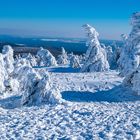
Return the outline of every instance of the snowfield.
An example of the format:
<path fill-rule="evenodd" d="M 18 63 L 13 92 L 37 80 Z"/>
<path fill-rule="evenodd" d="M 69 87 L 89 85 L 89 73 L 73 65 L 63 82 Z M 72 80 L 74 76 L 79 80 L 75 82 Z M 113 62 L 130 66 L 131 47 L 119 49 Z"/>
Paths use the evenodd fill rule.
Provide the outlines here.
<path fill-rule="evenodd" d="M 50 68 L 46 68 L 49 72 L 51 78 L 51 82 L 60 90 L 62 97 L 64 101 L 62 104 L 53 105 L 47 104 L 39 106 L 25 107 L 20 107 L 19 104 L 22 97 L 18 95 L 8 96 L 4 98 L 0 97 L 0 139 L 10 139 L 23 140 L 21 139 L 30 140 L 32 139 L 37 140 L 55 139 L 66 140 L 87 140 L 91 139 L 96 140 L 130 140 L 140 140 L 140 96 L 134 95 L 132 91 L 121 86 L 123 80 L 116 71 L 103 72 L 85 73 L 78 73 L 79 69 L 74 69 L 67 67 L 52 67 Z"/>

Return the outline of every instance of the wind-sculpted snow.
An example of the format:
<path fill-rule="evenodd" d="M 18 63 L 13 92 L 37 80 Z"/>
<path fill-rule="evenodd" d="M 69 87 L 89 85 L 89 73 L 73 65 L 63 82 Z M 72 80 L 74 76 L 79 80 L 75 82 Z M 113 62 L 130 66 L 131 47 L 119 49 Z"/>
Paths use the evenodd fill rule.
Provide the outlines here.
<path fill-rule="evenodd" d="M 37 53 L 37 57 L 38 65 L 41 66 L 57 66 L 57 63 L 55 58 L 48 50 L 41 48 L 40 49 Z"/>
<path fill-rule="evenodd" d="M 86 43 L 86 44 L 88 47 L 88 49 L 86 53 L 86 59 L 85 63 L 82 68 L 81 71 L 84 72 L 94 72 L 105 71 L 109 70 L 109 65 L 107 59 L 106 51 L 102 48 L 98 39 L 99 34 L 98 33 L 93 27 L 87 24 L 83 26 L 85 28 L 87 35 L 88 39 Z"/>
<path fill-rule="evenodd" d="M 139 12 L 132 14 L 132 23 L 131 21 L 133 28 L 132 26 L 132 30 L 129 36 L 128 35 L 128 39 L 126 36 L 122 36 L 124 41 L 124 47 L 122 48 L 121 55 L 119 61 L 118 61 L 122 77 L 123 76 L 124 76 L 131 73 L 134 70 L 139 66 L 140 62 L 140 12 Z"/>
<path fill-rule="evenodd" d="M 62 96 L 65 100 L 69 99 L 67 104 L 58 104 L 54 106 L 50 105 L 35 106 L 10 109 L 9 105 L 12 104 L 19 99 L 15 96 L 16 100 L 11 99 L 6 99 L 0 100 L 0 139 L 36 139 L 34 140 L 43 139 L 78 139 L 82 140 L 89 139 L 101 139 L 106 140 L 113 139 L 129 139 L 140 140 L 140 98 L 133 96 L 132 92 L 120 86 L 123 79 L 119 77 L 117 72 L 111 71 L 112 72 L 84 73 L 50 73 L 51 79 L 51 85 L 58 85 L 59 89 L 62 94 Z M 89 97 L 88 100 L 85 98 Z M 90 98 L 93 96 L 95 98 Z"/>

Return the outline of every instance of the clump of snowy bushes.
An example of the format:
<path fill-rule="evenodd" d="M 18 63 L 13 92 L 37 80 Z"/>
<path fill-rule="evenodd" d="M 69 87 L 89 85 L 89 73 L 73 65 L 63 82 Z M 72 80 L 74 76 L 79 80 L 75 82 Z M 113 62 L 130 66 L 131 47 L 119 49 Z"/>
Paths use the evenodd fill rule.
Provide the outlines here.
<path fill-rule="evenodd" d="M 12 47 L 8 45 L 4 46 L 1 54 L 0 55 L 0 96 L 7 97 L 5 96 L 16 95 L 22 96 L 21 103 L 21 105 L 25 106 L 38 105 L 43 103 L 50 104 L 54 104 L 61 103 L 63 102 L 59 89 L 55 87 L 55 88 L 51 85 L 49 73 L 44 69 L 37 69 L 33 68 L 30 62 L 30 60 L 35 58 L 29 55 L 27 57 L 23 58 L 19 56 L 14 60 Z M 53 60 L 53 57 L 46 51 L 42 50 L 39 54 L 41 55 L 41 53 L 47 53 Z"/>
<path fill-rule="evenodd" d="M 37 62 L 39 66 L 49 66 L 47 67 L 52 66 L 57 66 L 57 62 L 54 56 L 46 49 L 44 49 L 41 47 L 39 51 L 37 53 Z"/>
<path fill-rule="evenodd" d="M 109 64 L 107 60 L 107 55 L 105 49 L 101 47 L 100 43 L 98 39 L 99 33 L 91 26 L 87 24 L 82 27 L 84 27 L 87 34 L 88 39 L 86 43 L 86 44 L 88 47 L 88 49 L 86 53 L 86 57 L 85 59 L 86 59 L 84 64 L 81 69 L 82 72 L 93 72 L 108 71 L 109 69 Z"/>

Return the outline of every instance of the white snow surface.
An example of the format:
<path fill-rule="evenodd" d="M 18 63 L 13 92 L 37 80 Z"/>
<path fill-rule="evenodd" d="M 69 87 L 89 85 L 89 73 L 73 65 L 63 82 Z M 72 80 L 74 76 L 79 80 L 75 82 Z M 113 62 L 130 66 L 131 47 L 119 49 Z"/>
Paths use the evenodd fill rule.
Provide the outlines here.
<path fill-rule="evenodd" d="M 21 101 L 21 96 L 17 95 L 4 98 L 0 95 L 0 139 L 15 139 L 24 140 L 33 139 L 37 140 L 56 139 L 89 140 L 89 139 L 102 140 L 111 140 L 115 139 L 119 140 L 130 139 L 140 140 L 140 97 L 133 95 L 133 92 L 121 86 L 123 78 L 119 77 L 116 71 L 103 72 L 87 73 L 77 73 L 74 68 L 72 72 L 68 67 L 55 67 L 53 68 L 47 68 L 51 77 L 50 84 L 55 86 L 61 93 L 62 97 L 59 97 L 55 89 L 51 95 L 57 96 L 58 98 L 62 98 L 65 102 L 55 105 L 49 104 L 38 106 L 27 107 L 23 107 L 15 106 Z"/>

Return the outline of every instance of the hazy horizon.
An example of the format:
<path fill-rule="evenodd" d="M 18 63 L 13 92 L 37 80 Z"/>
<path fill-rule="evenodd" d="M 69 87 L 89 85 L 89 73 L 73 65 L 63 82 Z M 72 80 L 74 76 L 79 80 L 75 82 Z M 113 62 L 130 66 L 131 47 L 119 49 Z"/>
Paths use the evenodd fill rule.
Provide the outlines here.
<path fill-rule="evenodd" d="M 44 36 L 48 37 L 79 38 L 84 38 L 85 34 L 82 28 L 82 24 L 88 23 L 95 27 L 99 33 L 101 39 L 120 40 L 120 36 L 122 33 L 129 34 L 131 28 L 130 24 L 130 20 L 132 13 L 139 10 L 139 3 L 135 1 L 129 0 L 110 0 L 106 1 L 102 0 L 86 0 L 76 1 L 72 0 L 70 1 L 62 0 L 56 1 L 58 0 L 43 0 L 37 1 L 29 0 L 31 1 L 23 0 L 20 1 L 16 0 L 11 1 L 9 0 L 1 0 L 0 11 L 0 34 L 14 35 L 23 36 Z"/>

